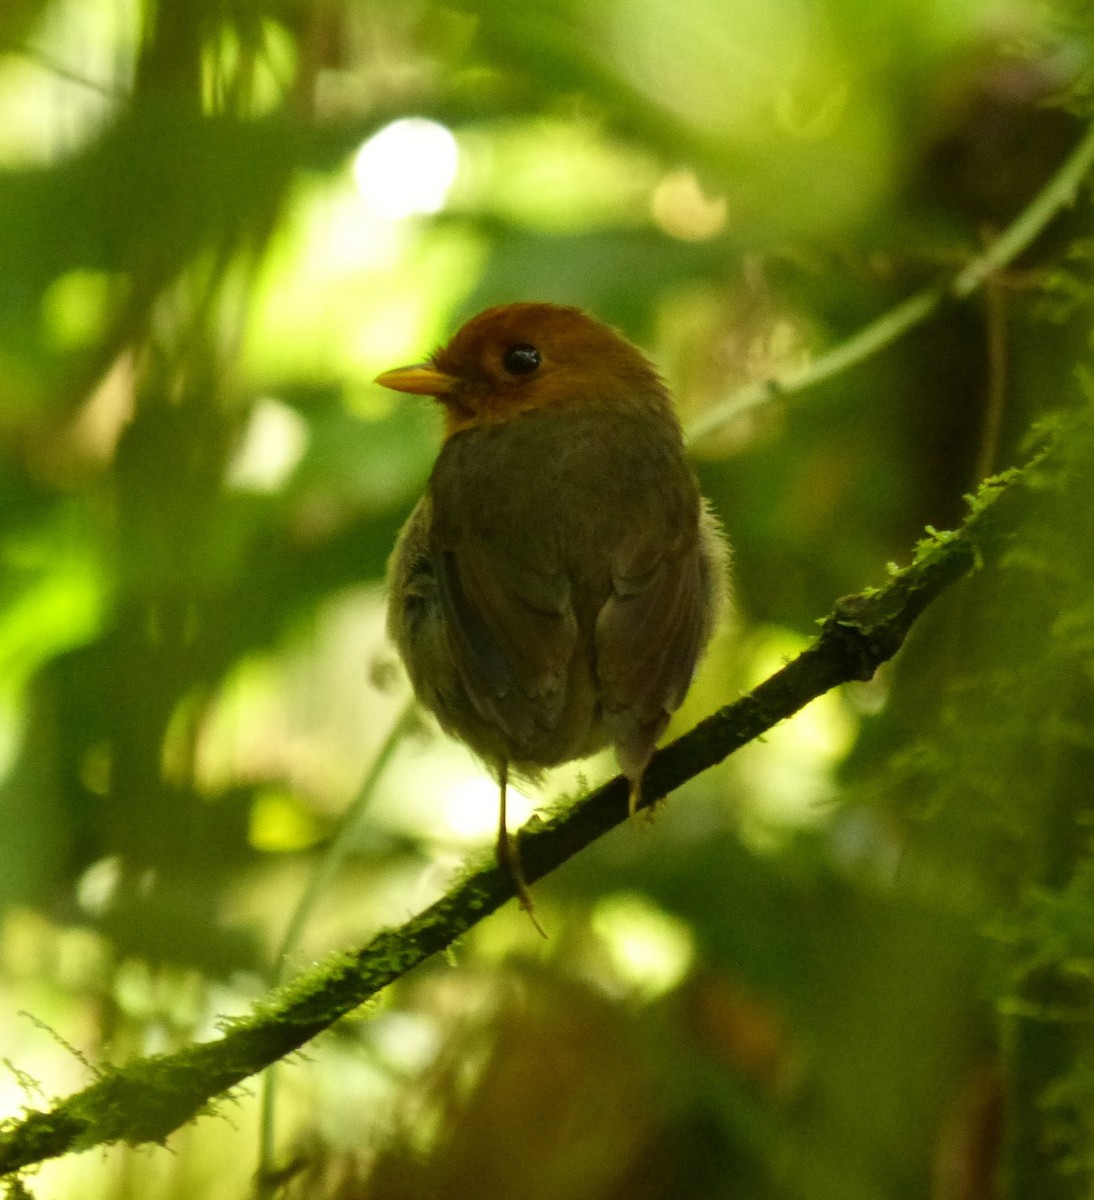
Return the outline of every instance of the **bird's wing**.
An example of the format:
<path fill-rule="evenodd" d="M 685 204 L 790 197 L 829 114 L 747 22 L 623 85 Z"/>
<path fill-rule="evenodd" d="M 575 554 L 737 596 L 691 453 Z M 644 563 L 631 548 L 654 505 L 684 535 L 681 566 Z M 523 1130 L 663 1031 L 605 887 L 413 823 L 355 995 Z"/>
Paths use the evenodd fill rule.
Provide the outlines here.
<path fill-rule="evenodd" d="M 497 731 L 506 757 L 515 763 L 544 764 L 559 753 L 549 748 L 562 731 L 578 634 L 569 579 L 562 565 L 557 526 L 542 509 L 534 481 L 511 472 L 498 477 L 480 439 L 458 438 L 450 442 L 438 461 L 431 483 L 434 516 L 429 540 L 445 636 L 463 691 L 483 722 Z"/>
<path fill-rule="evenodd" d="M 532 565 L 525 559 L 474 536 L 466 536 L 436 552 L 438 587 L 451 649 L 469 698 L 482 717 L 498 727 L 513 745 L 513 759 L 535 754 L 535 746 L 555 728 L 564 706 L 570 666 L 577 642 L 577 626 L 570 600 L 569 584 L 562 572 Z"/>
<path fill-rule="evenodd" d="M 437 519 L 431 496 L 425 496 L 405 526 L 392 556 L 389 628 L 405 660 L 420 699 L 447 727 L 485 757 L 534 766 L 545 739 L 549 740 L 565 704 L 568 672 L 578 639 L 568 581 L 547 553 L 537 556 L 535 542 L 508 550 L 473 521 Z"/>
<path fill-rule="evenodd" d="M 623 771 L 632 778 L 639 777 L 672 713 L 683 701 L 701 653 L 724 606 L 726 557 L 725 541 L 714 517 L 703 504 L 697 529 L 692 521 L 670 538 L 655 517 L 638 523 L 616 549 L 611 564 L 611 593 L 598 614 L 595 631 L 596 668 L 604 721 L 612 736 Z"/>

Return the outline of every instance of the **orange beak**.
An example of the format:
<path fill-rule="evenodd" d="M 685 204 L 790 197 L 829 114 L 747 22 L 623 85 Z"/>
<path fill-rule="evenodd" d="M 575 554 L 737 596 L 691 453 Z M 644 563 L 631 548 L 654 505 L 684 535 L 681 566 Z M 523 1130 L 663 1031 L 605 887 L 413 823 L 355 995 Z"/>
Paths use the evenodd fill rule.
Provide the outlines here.
<path fill-rule="evenodd" d="M 422 363 L 386 371 L 376 377 L 375 382 L 384 387 L 406 393 L 440 397 L 453 391 L 459 382 L 455 377 L 441 372 L 428 363 Z"/>

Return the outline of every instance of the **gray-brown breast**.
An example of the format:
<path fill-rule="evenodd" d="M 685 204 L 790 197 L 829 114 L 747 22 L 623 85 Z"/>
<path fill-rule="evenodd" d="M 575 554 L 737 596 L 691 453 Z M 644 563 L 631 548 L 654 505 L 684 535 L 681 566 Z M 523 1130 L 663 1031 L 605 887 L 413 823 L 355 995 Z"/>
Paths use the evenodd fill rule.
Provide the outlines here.
<path fill-rule="evenodd" d="M 700 499 L 674 424 L 590 404 L 584 408 L 530 413 L 500 425 L 470 430 L 450 438 L 440 454 L 426 496 L 393 555 L 393 575 L 409 598 L 390 622 L 420 696 L 448 728 L 484 757 L 530 767 L 553 765 L 614 741 L 621 754 L 647 756 L 668 712 L 681 701 L 710 628 L 711 575 L 721 571 L 700 533 Z"/>

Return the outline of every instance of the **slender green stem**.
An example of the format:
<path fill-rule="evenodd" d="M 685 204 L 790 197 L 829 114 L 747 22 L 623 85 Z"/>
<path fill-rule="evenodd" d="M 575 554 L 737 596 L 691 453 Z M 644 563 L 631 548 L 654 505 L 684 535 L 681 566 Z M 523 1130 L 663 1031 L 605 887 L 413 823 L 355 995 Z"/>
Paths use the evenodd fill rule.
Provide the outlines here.
<path fill-rule="evenodd" d="M 809 364 L 776 381 L 746 385 L 699 417 L 687 430 L 688 442 L 696 442 L 744 415 L 778 398 L 793 396 L 864 361 L 928 319 L 949 299 L 964 300 L 977 291 L 991 275 L 1011 262 L 1034 241 L 1061 209 L 1073 202 L 1084 179 L 1094 167 L 1094 129 L 1093 125 L 1062 165 L 1032 201 L 986 249 L 945 284 L 921 290 Z"/>
<path fill-rule="evenodd" d="M 271 975 L 271 986 L 277 986 L 283 980 L 288 959 L 295 950 L 320 898 L 345 861 L 361 818 L 371 803 L 377 786 L 402 740 L 414 725 L 416 703 L 411 699 L 406 702 L 381 746 L 353 801 L 347 809 L 337 831 L 318 862 L 306 888 L 291 917 L 276 953 Z"/>
<path fill-rule="evenodd" d="M 307 885 L 290 918 L 275 954 L 269 980 L 272 989 L 284 980 L 286 965 L 299 944 L 305 928 L 327 888 L 343 865 L 363 815 L 369 807 L 377 786 L 402 740 L 415 722 L 416 703 L 410 698 L 400 712 L 375 757 L 355 797 L 344 814 L 338 829 L 317 862 Z M 264 1072 L 260 1113 L 259 1158 L 255 1189 L 257 1198 L 272 1195 L 275 1190 L 273 1164 L 277 1090 L 277 1062 Z"/>
<path fill-rule="evenodd" d="M 43 69 L 59 78 L 79 85 L 114 100 L 123 101 L 129 98 L 127 92 L 120 88 L 104 84 L 66 66 L 41 49 L 28 45 L 13 48 L 15 52 L 34 62 Z"/>
<path fill-rule="evenodd" d="M 990 275 L 1011 262 L 1043 231 L 1060 210 L 1074 202 L 1080 186 L 1094 165 L 1094 126 L 1092 126 L 1067 159 L 1032 201 L 984 252 L 965 267 L 953 280 L 949 291 L 960 300 L 975 292 Z"/>
<path fill-rule="evenodd" d="M 743 415 L 772 401 L 799 393 L 858 364 L 896 340 L 909 330 L 927 319 L 942 304 L 944 289 L 932 288 L 916 294 L 809 364 L 791 373 L 782 380 L 748 385 L 710 409 L 689 426 L 686 437 L 689 442 L 695 442 L 729 424 Z"/>

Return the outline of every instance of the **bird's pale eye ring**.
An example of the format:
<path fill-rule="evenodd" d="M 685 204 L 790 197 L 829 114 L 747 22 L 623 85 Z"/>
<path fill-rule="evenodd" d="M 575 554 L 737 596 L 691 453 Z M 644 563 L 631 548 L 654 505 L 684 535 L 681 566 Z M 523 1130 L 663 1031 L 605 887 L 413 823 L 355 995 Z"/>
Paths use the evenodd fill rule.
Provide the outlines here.
<path fill-rule="evenodd" d="M 541 357 L 537 348 L 529 344 L 523 343 L 509 347 L 505 352 L 502 359 L 503 368 L 510 374 L 519 376 L 530 374 L 538 368 L 541 362 Z"/>

